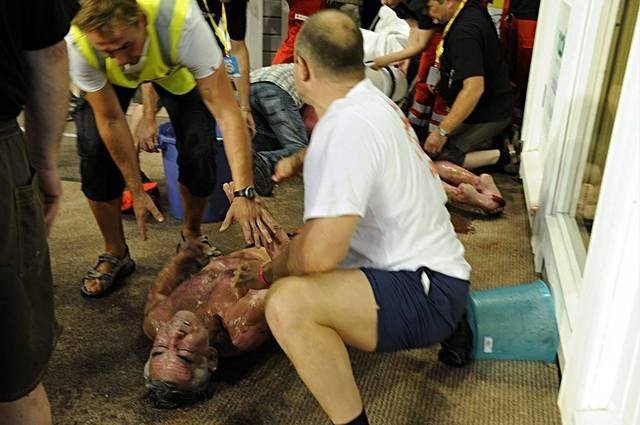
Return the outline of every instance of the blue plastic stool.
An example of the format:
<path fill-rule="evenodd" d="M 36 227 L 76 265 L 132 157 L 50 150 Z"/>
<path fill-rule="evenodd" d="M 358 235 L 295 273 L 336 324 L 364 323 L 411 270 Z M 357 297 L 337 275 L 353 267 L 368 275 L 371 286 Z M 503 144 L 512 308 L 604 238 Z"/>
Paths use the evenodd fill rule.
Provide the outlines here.
<path fill-rule="evenodd" d="M 158 138 L 159 142 L 158 148 L 162 150 L 164 171 L 166 180 L 170 212 L 173 217 L 180 220 L 184 219 L 184 213 L 178 181 L 178 176 L 179 172 L 177 162 L 178 152 L 174 132 L 170 122 L 167 122 L 160 125 Z M 222 189 L 222 185 L 226 182 L 231 181 L 231 174 L 222 143 L 222 138 L 216 126 L 217 141 L 211 143 L 220 143 L 216 150 L 216 184 L 214 190 L 208 199 L 208 202 L 204 212 L 202 222 L 213 222 L 222 221 L 225 217 L 230 205 L 227 197 Z"/>
<path fill-rule="evenodd" d="M 558 348 L 558 336 L 553 299 L 546 284 L 541 279 L 530 283 L 479 291 L 471 291 L 468 303 L 468 321 L 473 333 L 473 358 L 478 359 L 515 360 L 540 360 L 549 363 L 554 362 Z"/>

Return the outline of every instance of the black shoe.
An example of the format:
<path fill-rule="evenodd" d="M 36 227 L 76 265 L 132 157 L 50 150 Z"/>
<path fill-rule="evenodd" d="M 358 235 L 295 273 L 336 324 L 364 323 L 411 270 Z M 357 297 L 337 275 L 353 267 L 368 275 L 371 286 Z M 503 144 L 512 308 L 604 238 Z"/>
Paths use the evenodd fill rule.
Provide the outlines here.
<path fill-rule="evenodd" d="M 272 172 L 270 164 L 261 156 L 255 152 L 253 154 L 253 173 L 254 185 L 257 193 L 261 196 L 271 196 L 274 187 L 274 183 L 272 179 Z"/>
<path fill-rule="evenodd" d="M 519 134 L 515 135 L 511 138 L 506 134 L 501 134 L 502 139 L 499 146 L 500 156 L 497 165 L 505 174 L 515 175 L 519 172 L 520 154 L 522 142 L 519 140 Z"/>
<path fill-rule="evenodd" d="M 472 354 L 473 336 L 472 331 L 467 321 L 466 311 L 455 330 L 448 338 L 441 342 L 441 348 L 438 353 L 438 360 L 447 365 L 453 367 L 461 367 L 470 363 L 472 359 Z"/>

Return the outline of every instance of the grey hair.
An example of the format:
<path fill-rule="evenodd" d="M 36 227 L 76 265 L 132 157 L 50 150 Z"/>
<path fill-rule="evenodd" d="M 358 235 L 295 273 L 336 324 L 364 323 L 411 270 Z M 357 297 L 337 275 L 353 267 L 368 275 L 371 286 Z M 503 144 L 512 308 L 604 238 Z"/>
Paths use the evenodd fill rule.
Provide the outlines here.
<path fill-rule="evenodd" d="M 213 387 L 212 374 L 208 369 L 206 359 L 204 359 L 203 364 L 199 367 L 195 369 L 193 379 L 189 388 L 178 388 L 176 384 L 156 379 L 151 379 L 149 375 L 149 359 L 145 364 L 144 369 L 145 387 L 147 391 L 146 397 L 156 409 L 171 409 L 209 399 L 213 394 Z"/>

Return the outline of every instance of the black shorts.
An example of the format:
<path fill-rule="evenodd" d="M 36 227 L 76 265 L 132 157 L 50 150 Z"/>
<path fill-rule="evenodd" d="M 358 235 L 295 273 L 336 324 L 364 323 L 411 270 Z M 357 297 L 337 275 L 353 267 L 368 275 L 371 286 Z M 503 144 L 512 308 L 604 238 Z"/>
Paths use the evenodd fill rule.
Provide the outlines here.
<path fill-rule="evenodd" d="M 184 95 L 175 95 L 154 84 L 160 100 L 168 112 L 175 134 L 178 153 L 179 182 L 185 186 L 193 196 L 206 197 L 212 193 L 216 182 L 216 169 L 215 154 L 216 150 L 215 121 L 203 102 L 196 88 Z M 125 186 L 125 182 L 119 169 L 111 157 L 99 134 L 91 107 L 85 99 L 80 99 L 73 114 L 77 129 L 77 148 L 80 160 L 82 183 L 82 191 L 88 199 L 99 202 L 111 201 L 119 198 Z M 135 89 L 113 86 L 123 111 L 126 111 Z"/>
<path fill-rule="evenodd" d="M 362 269 L 371 284 L 378 307 L 378 339 L 376 351 L 384 352 L 426 347 L 442 341 L 452 333 L 461 318 L 468 298 L 469 288 L 469 281 L 456 278 L 423 267 L 415 271 L 390 271 L 366 268 Z M 422 277 L 423 273 L 428 277 L 428 295 Z"/>
<path fill-rule="evenodd" d="M 461 166 L 464 162 L 466 154 L 475 151 L 493 149 L 492 138 L 500 133 L 510 122 L 512 118 L 508 117 L 499 121 L 475 124 L 462 124 L 450 134 L 440 154 L 432 159 L 437 160 L 445 160 Z"/>
<path fill-rule="evenodd" d="M 54 314 L 52 277 L 38 182 L 28 160 L 25 142 L 17 124 L 13 121 L 0 121 L 0 209 L 0 333 L 4 339 L 0 346 L 0 402 L 14 401 L 27 395 L 39 384 L 54 347 L 57 327 Z"/>

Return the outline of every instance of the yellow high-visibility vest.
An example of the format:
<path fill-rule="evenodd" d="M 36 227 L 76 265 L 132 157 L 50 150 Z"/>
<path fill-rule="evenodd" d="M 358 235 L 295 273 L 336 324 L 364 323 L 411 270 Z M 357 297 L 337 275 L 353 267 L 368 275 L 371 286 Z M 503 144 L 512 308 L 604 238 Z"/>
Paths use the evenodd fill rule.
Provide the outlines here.
<path fill-rule="evenodd" d="M 136 88 L 143 83 L 153 81 L 172 93 L 178 95 L 187 93 L 195 87 L 196 83 L 194 78 L 188 69 L 177 63 L 178 53 L 178 46 L 186 15 L 191 4 L 190 0 L 136 0 L 145 13 L 147 20 L 147 36 L 150 40 L 143 68 L 139 73 L 125 73 L 114 58 L 107 57 L 93 47 L 85 35 L 77 26 L 73 25 L 71 31 L 73 41 L 91 67 L 105 72 L 109 82 L 115 85 L 130 88 Z"/>

